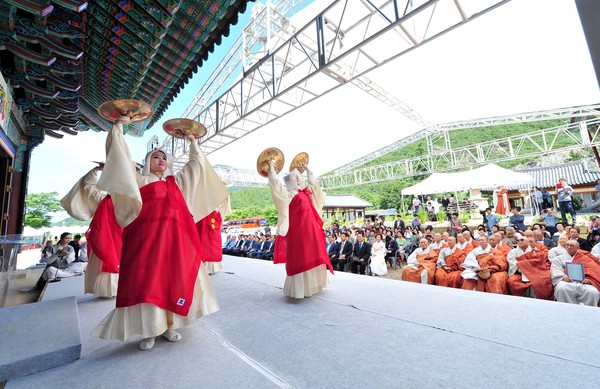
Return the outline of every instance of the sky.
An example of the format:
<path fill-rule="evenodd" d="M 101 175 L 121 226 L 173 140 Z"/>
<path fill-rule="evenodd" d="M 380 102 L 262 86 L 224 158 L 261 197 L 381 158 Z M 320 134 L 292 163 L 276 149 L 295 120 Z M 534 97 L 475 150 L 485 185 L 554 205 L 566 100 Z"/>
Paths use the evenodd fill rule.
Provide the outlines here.
<path fill-rule="evenodd" d="M 381 85 L 431 122 L 439 123 L 596 103 L 600 102 L 600 92 L 574 2 L 570 0 L 513 0 L 499 8 L 415 50 L 368 74 L 369 78 Z M 309 165 L 316 174 L 320 175 L 386 146 L 419 130 L 420 126 L 350 84 L 330 93 L 208 156 L 210 163 L 227 165 L 242 169 L 254 170 L 259 153 L 267 147 L 279 147 L 286 157 L 286 166 L 298 152 L 307 152 L 310 157 Z M 63 139 L 48 138 L 33 150 L 29 181 L 29 193 L 58 192 L 60 197 L 67 193 L 76 181 L 94 166 L 93 161 L 104 161 L 106 133 L 88 131 L 75 136 L 65 135 Z M 181 116 L 247 20 L 247 16 L 242 18 L 231 34 L 216 50 L 157 123 L 140 138 L 126 137 L 135 161 L 142 161 L 151 135 L 158 135 L 161 142 L 167 137 L 161 128 L 164 121 Z"/>

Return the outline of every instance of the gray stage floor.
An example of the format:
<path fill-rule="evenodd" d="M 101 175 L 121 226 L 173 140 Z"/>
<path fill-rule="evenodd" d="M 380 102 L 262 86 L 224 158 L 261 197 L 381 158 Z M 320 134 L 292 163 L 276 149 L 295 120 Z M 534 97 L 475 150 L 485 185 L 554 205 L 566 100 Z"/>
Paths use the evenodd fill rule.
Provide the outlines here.
<path fill-rule="evenodd" d="M 600 380 L 600 312 L 598 308 L 457 290 L 343 273 L 335 275 L 329 288 L 317 295 L 303 300 L 287 300 L 281 292 L 286 269 L 270 262 L 225 256 L 223 271 L 211 276 L 221 307 L 219 312 L 181 330 L 183 341 L 173 344 L 158 339 L 154 349 L 144 352 L 138 351 L 139 336 L 126 341 L 102 341 L 88 335 L 114 305 L 114 300 L 100 300 L 81 294 L 83 278 L 78 277 L 54 284 L 44 297 L 45 301 L 70 295 L 77 294 L 82 342 L 82 358 L 76 362 L 9 382 L 6 388 L 113 388 L 117 387 L 242 388 L 292 387 L 297 388 L 384 388 L 417 387 L 474 388 L 539 387 L 544 388 L 597 387 Z"/>

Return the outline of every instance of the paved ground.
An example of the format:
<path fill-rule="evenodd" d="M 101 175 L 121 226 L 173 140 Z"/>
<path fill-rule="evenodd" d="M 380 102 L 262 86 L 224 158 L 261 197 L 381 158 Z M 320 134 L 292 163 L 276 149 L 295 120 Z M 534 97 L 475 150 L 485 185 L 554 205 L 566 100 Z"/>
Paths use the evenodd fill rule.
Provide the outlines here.
<path fill-rule="evenodd" d="M 124 342 L 99 340 L 88 335 L 98 323 L 114 306 L 114 300 L 100 300 L 81 294 L 83 279 L 79 276 L 52 285 L 44 295 L 44 302 L 75 294 L 78 302 L 82 343 L 82 358 L 76 362 L 8 382 L 7 388 L 171 387 L 188 388 L 363 388 L 430 387 L 491 388 L 524 387 L 564 388 L 573 386 L 594 387 L 600 380 L 600 350 L 594 329 L 600 328 L 600 309 L 582 306 L 450 289 L 345 273 L 335 275 L 332 285 L 322 293 L 307 299 L 291 300 L 284 297 L 281 289 L 285 275 L 284 267 L 263 261 L 225 256 L 224 271 L 211 276 L 222 310 L 182 330 L 183 340 L 175 345 L 159 339 L 153 351 L 138 351 L 139 335 Z"/>

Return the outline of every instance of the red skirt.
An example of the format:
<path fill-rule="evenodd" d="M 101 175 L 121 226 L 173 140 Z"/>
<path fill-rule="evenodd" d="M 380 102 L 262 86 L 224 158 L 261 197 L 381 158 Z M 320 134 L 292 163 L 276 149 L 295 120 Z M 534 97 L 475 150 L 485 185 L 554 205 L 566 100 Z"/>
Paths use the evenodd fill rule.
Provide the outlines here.
<path fill-rule="evenodd" d="M 165 180 L 149 184 L 140 188 L 143 205 L 140 213 L 136 219 L 124 229 L 119 282 L 116 307 L 127 307 L 142 303 L 149 303 L 182 316 L 187 316 L 192 302 L 194 286 L 201 262 L 202 250 L 200 241 L 193 218 L 172 175 Z"/>

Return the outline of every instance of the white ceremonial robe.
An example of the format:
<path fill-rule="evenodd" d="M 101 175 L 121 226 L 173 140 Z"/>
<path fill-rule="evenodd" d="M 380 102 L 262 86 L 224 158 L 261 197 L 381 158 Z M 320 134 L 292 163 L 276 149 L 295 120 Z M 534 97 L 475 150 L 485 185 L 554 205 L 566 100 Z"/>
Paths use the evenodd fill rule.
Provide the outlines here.
<path fill-rule="evenodd" d="M 172 316 L 173 330 L 195 323 L 202 316 L 217 312 L 220 308 L 205 266 L 200 266 L 194 287 L 193 300 L 187 316 L 173 314 L 153 304 L 144 303 L 126 307 L 116 308 L 93 330 L 92 335 L 104 339 L 117 339 L 124 340 L 135 334 L 139 334 L 146 338 L 158 336 L 166 331 L 170 325 L 168 316 Z M 139 188 L 150 183 L 158 181 L 158 177 L 152 174 L 145 176 L 136 171 L 123 135 L 122 123 L 115 123 L 107 138 L 107 160 L 97 187 L 110 193 L 115 209 L 115 215 L 120 225 L 127 226 L 139 215 L 142 205 L 142 200 Z M 206 216 L 228 199 L 229 192 L 195 142 L 190 142 L 189 160 L 175 176 L 176 182 L 189 208 L 195 223 Z"/>
<path fill-rule="evenodd" d="M 384 241 L 376 242 L 372 244 L 371 253 L 371 261 L 370 266 L 372 274 L 379 276 L 383 276 L 387 275 L 387 265 L 385 260 L 385 256 L 387 252 Z"/>
<path fill-rule="evenodd" d="M 562 302 L 576 304 L 582 304 L 592 306 L 597 306 L 600 299 L 600 293 L 593 285 L 585 284 L 578 282 L 565 282 L 563 280 L 566 275 L 565 268 L 567 262 L 572 262 L 573 257 L 569 255 L 569 253 L 565 251 L 563 254 L 556 257 L 551 261 L 551 265 L 550 272 L 552 283 L 554 286 L 554 296 L 557 301 Z"/>
<path fill-rule="evenodd" d="M 105 198 L 105 193 L 101 192 L 97 187 L 99 167 L 95 167 L 86 174 L 77 182 L 66 196 L 61 199 L 61 204 L 68 214 L 74 218 L 85 221 L 91 219 L 95 213 L 99 204 Z M 87 265 L 84 278 L 84 293 L 93 295 L 100 298 L 111 298 L 116 296 L 118 283 L 118 273 L 102 272 L 102 261 L 92 252 L 90 252 L 87 259 Z"/>

